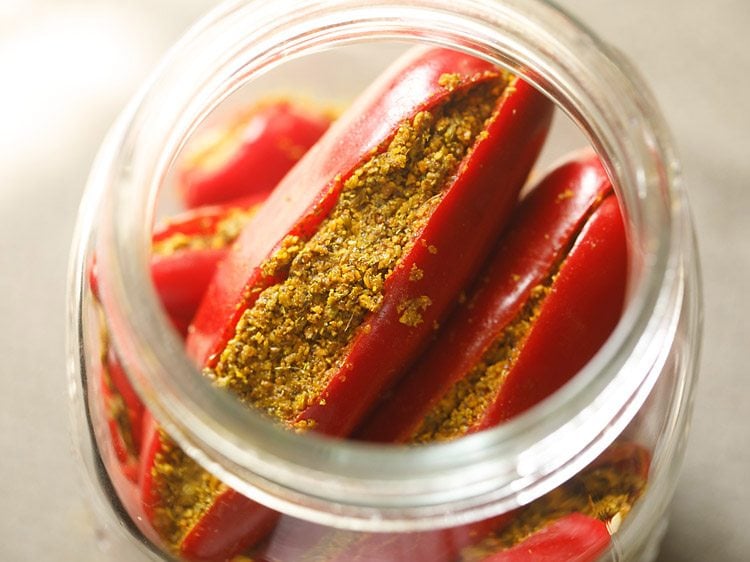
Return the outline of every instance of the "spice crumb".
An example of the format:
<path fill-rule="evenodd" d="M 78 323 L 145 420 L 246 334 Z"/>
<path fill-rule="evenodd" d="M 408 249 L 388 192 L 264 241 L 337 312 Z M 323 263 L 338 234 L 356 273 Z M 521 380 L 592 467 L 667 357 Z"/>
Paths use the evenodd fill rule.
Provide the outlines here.
<path fill-rule="evenodd" d="M 438 80 L 438 84 L 442 87 L 450 91 L 452 91 L 461 84 L 462 80 L 459 74 L 455 73 L 445 73 L 440 76 Z"/>
<path fill-rule="evenodd" d="M 401 315 L 398 322 L 408 326 L 415 327 L 423 322 L 423 318 L 421 312 L 427 309 L 432 303 L 431 299 L 426 294 L 403 302 L 397 306 L 397 310 Z"/>
<path fill-rule="evenodd" d="M 424 271 L 417 266 L 417 265 L 413 263 L 409 275 L 409 280 L 413 282 L 419 281 L 419 280 L 423 279 L 424 275 Z"/>

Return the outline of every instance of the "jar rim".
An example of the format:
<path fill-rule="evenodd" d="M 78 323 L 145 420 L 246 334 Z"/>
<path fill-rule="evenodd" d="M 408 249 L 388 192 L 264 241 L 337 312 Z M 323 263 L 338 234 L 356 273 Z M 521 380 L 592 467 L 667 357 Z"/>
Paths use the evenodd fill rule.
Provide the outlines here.
<path fill-rule="evenodd" d="M 125 366 L 148 407 L 186 452 L 235 489 L 279 511 L 325 523 L 362 530 L 416 529 L 457 523 L 445 519 L 446 504 L 464 521 L 486 518 L 542 495 L 588 464 L 619 434 L 645 400 L 661 368 L 675 330 L 682 287 L 678 268 L 684 212 L 675 191 L 679 185 L 678 167 L 654 102 L 632 68 L 581 25 L 550 4 L 540 0 L 423 0 L 404 2 L 345 0 L 322 2 L 248 0 L 231 2 L 216 9 L 176 46 L 132 104 L 98 158 L 88 189 L 100 191 L 104 198 L 97 226 L 103 301 Z M 625 207 L 634 256 L 627 310 L 606 345 L 569 384 L 535 407 L 502 426 L 452 442 L 413 448 L 358 443 L 309 434 L 301 436 L 280 428 L 211 386 L 190 362 L 161 310 L 147 270 L 150 232 L 158 190 L 174 158 L 193 129 L 229 92 L 287 58 L 357 41 L 418 38 L 419 42 L 452 47 L 507 66 L 553 98 L 587 133 L 602 156 Z"/>

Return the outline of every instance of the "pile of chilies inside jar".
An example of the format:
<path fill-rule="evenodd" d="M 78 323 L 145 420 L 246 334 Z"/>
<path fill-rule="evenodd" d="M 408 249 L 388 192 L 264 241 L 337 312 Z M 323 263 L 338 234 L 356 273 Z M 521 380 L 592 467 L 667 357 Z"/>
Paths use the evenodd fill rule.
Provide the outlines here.
<path fill-rule="evenodd" d="M 609 178 L 593 152 L 575 154 L 526 189 L 527 179 L 548 133 L 553 103 L 520 79 L 475 57 L 437 48 L 421 48 L 402 57 L 340 117 L 288 99 L 265 100 L 237 116 L 185 160 L 177 184 L 187 211 L 158 226 L 153 232 L 152 277 L 167 314 L 185 340 L 186 352 L 212 383 L 291 430 L 386 443 L 419 444 L 450 440 L 501 424 L 543 400 L 574 376 L 594 355 L 614 329 L 624 306 L 628 253 L 622 217 Z M 102 323 L 101 381 L 112 441 L 121 467 L 164 550 L 186 560 L 334 560 L 555 561 L 596 559 L 644 489 L 649 466 L 649 453 L 635 443 L 620 440 L 566 484 L 509 514 L 456 528 L 422 533 L 356 535 L 299 522 L 281 547 L 271 538 L 282 516 L 234 491 L 190 459 L 148 413 L 129 384 Z M 91 284 L 96 297 L 98 280 L 94 269 Z"/>

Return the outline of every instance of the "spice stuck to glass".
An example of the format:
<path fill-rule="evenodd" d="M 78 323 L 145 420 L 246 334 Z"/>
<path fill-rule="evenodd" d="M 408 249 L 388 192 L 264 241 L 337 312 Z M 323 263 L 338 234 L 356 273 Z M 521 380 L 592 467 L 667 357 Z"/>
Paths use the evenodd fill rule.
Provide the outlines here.
<path fill-rule="evenodd" d="M 661 132 L 658 114 L 642 115 L 641 130 L 621 130 L 629 111 L 642 111 L 626 94 L 610 115 L 576 103 L 612 84 L 579 75 L 580 83 L 567 83 L 577 97 L 564 98 L 560 82 L 542 74 L 540 60 L 523 53 L 551 56 L 539 47 L 557 36 L 548 24 L 559 14 L 544 3 L 490 8 L 485 24 L 508 50 L 464 42 L 472 21 L 468 3 L 434 6 L 456 20 L 448 46 L 391 44 L 379 59 L 394 59 L 351 101 L 334 97 L 343 70 L 337 66 L 362 52 L 344 45 L 319 53 L 315 32 L 336 17 L 343 37 L 348 25 L 368 20 L 362 40 L 385 34 L 388 8 L 375 3 L 368 15 L 347 2 L 275 20 L 276 44 L 307 25 L 281 70 L 260 63 L 278 59 L 255 50 L 265 40 L 260 22 L 248 36 L 240 35 L 254 2 L 228 7 L 196 34 L 187 38 L 153 86 L 156 89 L 118 123 L 92 174 L 89 201 L 84 202 L 72 291 L 78 320 L 75 387 L 84 393 L 75 405 L 89 440 L 81 447 L 123 553 L 185 560 L 628 560 L 655 555 L 671 481 L 680 459 L 698 338 L 696 272 L 692 262 L 689 215 L 666 200 L 679 201 L 669 147 L 641 150 Z M 176 95 L 177 77 L 191 58 L 195 90 Z M 245 49 L 223 60 L 216 33 Z M 302 71 L 309 60 L 327 62 L 324 78 Z M 555 62 L 561 77 L 574 66 L 563 49 Z M 303 96 L 306 81 L 318 79 L 322 92 Z M 514 18 L 525 21 L 528 34 L 512 37 Z M 438 38 L 436 23 L 424 20 L 426 40 Z M 569 20 L 558 33 L 586 34 Z M 278 93 L 275 75 L 296 93 Z M 536 43 L 537 51 L 525 51 L 512 41 Z M 404 23 L 402 40 L 416 30 Z"/>

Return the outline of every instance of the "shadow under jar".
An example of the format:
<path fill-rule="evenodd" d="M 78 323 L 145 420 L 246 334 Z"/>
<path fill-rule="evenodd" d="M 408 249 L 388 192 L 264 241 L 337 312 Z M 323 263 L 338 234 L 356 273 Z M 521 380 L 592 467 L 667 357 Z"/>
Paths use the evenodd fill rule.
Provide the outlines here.
<path fill-rule="evenodd" d="M 700 340 L 701 294 L 692 226 L 675 156 L 655 105 L 632 67 L 569 17 L 543 2 L 422 1 L 418 2 L 232 2 L 214 11 L 178 44 L 111 130 L 94 165 L 79 216 L 70 280 L 69 368 L 76 438 L 108 547 L 118 557 L 261 560 L 631 560 L 655 558 L 682 457 Z M 255 178 L 292 167 L 276 189 L 274 179 L 228 203 L 177 213 L 188 182 L 221 187 L 228 176 Z M 208 149 L 196 147 L 218 129 L 221 138 Z M 269 149 L 264 136 L 290 141 Z"/>

